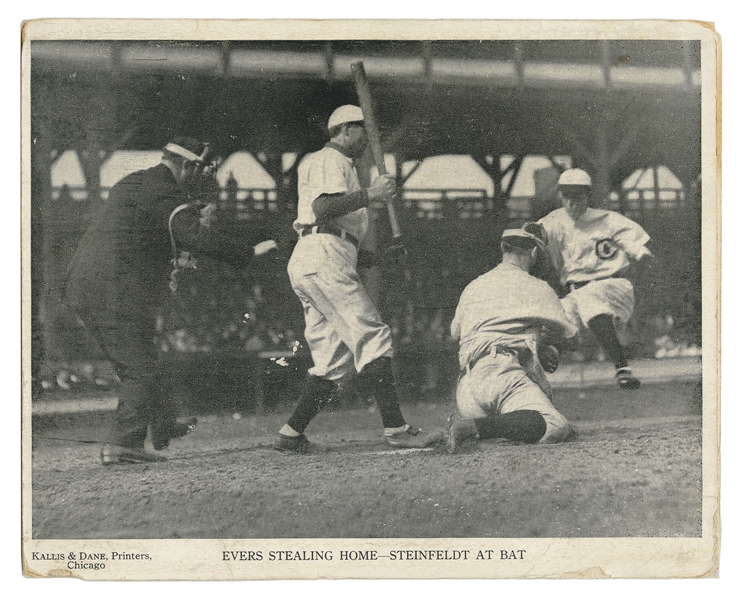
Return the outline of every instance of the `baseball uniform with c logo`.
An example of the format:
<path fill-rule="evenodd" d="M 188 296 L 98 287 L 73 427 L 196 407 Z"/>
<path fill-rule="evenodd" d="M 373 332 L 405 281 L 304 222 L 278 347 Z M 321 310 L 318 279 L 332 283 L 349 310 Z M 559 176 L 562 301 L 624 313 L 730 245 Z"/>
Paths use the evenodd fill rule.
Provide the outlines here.
<path fill-rule="evenodd" d="M 560 283 L 572 291 L 562 300 L 563 308 L 578 328 L 583 328 L 594 316 L 606 314 L 624 323 L 631 318 L 634 307 L 634 293 L 632 283 L 622 276 L 633 260 L 639 260 L 649 253 L 645 245 L 651 238 L 638 224 L 617 212 L 599 209 L 589 208 L 574 222 L 563 207 L 552 212 L 540 220 L 548 236 L 548 249 L 554 264 L 560 274 Z"/>

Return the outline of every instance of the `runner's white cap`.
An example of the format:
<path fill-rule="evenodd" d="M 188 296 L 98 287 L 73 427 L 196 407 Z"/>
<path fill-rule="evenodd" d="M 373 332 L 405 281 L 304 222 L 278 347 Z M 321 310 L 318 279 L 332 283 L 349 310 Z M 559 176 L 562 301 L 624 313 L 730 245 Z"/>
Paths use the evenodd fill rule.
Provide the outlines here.
<path fill-rule="evenodd" d="M 558 185 L 569 185 L 586 186 L 590 187 L 592 184 L 590 176 L 586 171 L 579 169 L 569 169 L 562 173 L 558 181 Z"/>

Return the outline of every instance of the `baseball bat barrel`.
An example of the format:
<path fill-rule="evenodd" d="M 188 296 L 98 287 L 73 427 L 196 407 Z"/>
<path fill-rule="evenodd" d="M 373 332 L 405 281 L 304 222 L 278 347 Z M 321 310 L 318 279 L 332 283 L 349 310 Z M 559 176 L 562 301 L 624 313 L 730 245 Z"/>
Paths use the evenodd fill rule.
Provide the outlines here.
<path fill-rule="evenodd" d="M 356 89 L 363 114 L 369 143 L 373 156 L 374 162 L 380 175 L 384 175 L 388 173 L 384 162 L 384 156 L 380 140 L 379 131 L 374 116 L 369 86 L 366 75 L 363 62 L 359 61 L 351 64 L 351 68 L 355 81 Z M 400 238 L 402 235 L 392 202 L 386 202 L 392 231 L 393 238 Z"/>

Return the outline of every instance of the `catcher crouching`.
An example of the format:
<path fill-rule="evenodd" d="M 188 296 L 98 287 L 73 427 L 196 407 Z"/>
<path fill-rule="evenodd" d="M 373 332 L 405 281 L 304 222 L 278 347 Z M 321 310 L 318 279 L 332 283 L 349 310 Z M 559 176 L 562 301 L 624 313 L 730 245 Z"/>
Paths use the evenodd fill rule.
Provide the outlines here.
<path fill-rule="evenodd" d="M 575 337 L 577 330 L 565 313 L 557 296 L 550 286 L 529 274 L 537 259 L 538 253 L 545 251 L 544 240 L 524 229 L 507 229 L 502 238 L 503 263 L 469 284 L 461 296 L 451 327 L 452 336 L 460 341 L 459 360 L 461 370 L 456 392 L 456 411 L 448 418 L 447 441 L 448 450 L 453 453 L 462 441 L 470 439 L 502 438 L 525 443 L 558 443 L 574 437 L 576 431 L 552 404 L 552 392 L 544 370 L 551 372 L 557 368 L 559 353 L 556 347 L 564 345 Z"/>

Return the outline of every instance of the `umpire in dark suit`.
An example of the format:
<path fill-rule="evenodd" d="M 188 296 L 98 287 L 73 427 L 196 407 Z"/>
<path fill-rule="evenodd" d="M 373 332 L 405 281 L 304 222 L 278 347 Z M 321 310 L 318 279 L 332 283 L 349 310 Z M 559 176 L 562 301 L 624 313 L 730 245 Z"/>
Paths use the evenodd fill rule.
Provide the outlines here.
<path fill-rule="evenodd" d="M 267 252 L 277 246 L 271 239 L 253 246 L 245 240 L 216 236 L 200 224 L 202 206 L 193 201 L 200 187 L 210 178 L 209 168 L 203 160 L 205 145 L 191 138 L 177 138 L 166 145 L 160 165 L 128 175 L 116 184 L 80 242 L 67 273 L 65 300 L 76 312 L 112 364 L 121 382 L 118 406 L 110 432 L 101 450 L 102 464 L 152 462 L 166 460 L 160 455 L 147 452 L 144 446 L 149 426 L 155 450 L 165 449 L 172 438 L 183 436 L 195 426 L 195 420 L 185 423 L 176 421 L 170 399 L 160 384 L 161 374 L 157 350 L 154 343 L 157 309 L 166 300 L 173 263 L 173 252 L 170 228 L 178 249 L 200 253 L 244 268 L 254 256 Z M 176 208 L 192 202 L 190 206 L 179 210 L 171 217 Z"/>

